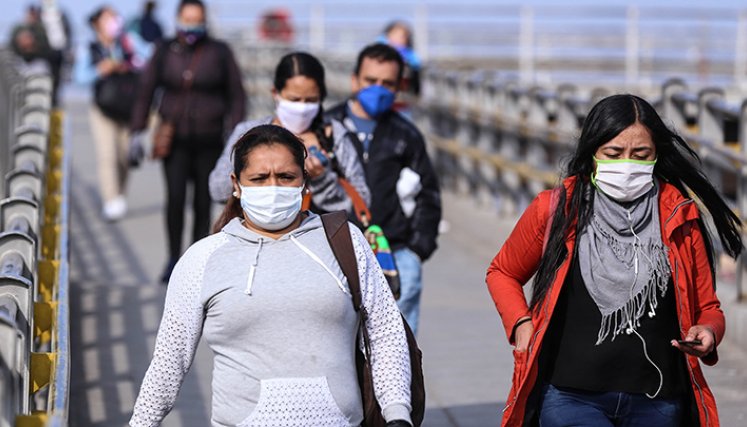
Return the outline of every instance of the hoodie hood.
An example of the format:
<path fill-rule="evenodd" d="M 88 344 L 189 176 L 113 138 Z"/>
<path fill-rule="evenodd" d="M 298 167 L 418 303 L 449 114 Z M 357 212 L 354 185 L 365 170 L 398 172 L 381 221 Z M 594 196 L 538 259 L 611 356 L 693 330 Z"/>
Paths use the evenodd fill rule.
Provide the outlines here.
<path fill-rule="evenodd" d="M 342 292 L 349 295 L 349 291 L 341 278 L 332 269 L 330 265 L 322 260 L 320 256 L 299 240 L 305 235 L 323 228 L 321 218 L 317 215 L 310 212 L 305 212 L 305 217 L 297 228 L 276 239 L 269 238 L 253 231 L 243 225 L 243 219 L 237 217 L 230 221 L 221 231 L 237 239 L 243 243 L 247 243 L 255 248 L 251 261 L 246 283 L 245 294 L 251 296 L 257 270 L 260 268 L 261 255 L 264 245 L 285 245 L 289 244 L 295 246 L 326 271 L 333 279 Z M 322 233 L 326 241 L 326 235 L 322 229 Z"/>
<path fill-rule="evenodd" d="M 303 212 L 305 216 L 299 227 L 283 235 L 277 239 L 273 239 L 262 235 L 244 226 L 244 218 L 236 217 L 223 227 L 222 232 L 252 244 L 258 244 L 261 242 L 268 243 L 274 241 L 281 241 L 288 240 L 292 237 L 299 237 L 304 234 L 323 227 L 320 216 L 309 211 Z"/>

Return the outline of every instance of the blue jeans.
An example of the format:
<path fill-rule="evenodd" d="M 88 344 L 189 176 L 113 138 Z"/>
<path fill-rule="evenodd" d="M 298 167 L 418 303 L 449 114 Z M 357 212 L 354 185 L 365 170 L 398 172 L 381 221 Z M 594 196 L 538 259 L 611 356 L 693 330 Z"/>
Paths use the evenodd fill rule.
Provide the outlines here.
<path fill-rule="evenodd" d="M 560 389 L 548 384 L 543 386 L 542 401 L 540 405 L 540 427 L 565 427 L 569 426 L 582 427 L 603 427 L 607 426 L 624 427 L 646 427 L 650 426 L 665 427 L 675 427 L 680 426 L 682 411 L 682 404 L 680 399 L 650 399 L 643 394 L 636 394 L 617 392 L 589 392 L 565 388 Z"/>
<path fill-rule="evenodd" d="M 410 249 L 405 248 L 395 250 L 393 253 L 400 279 L 400 298 L 397 302 L 400 310 L 415 335 L 417 332 L 418 322 L 420 307 L 420 299 L 422 287 L 422 264 L 420 258 Z"/>

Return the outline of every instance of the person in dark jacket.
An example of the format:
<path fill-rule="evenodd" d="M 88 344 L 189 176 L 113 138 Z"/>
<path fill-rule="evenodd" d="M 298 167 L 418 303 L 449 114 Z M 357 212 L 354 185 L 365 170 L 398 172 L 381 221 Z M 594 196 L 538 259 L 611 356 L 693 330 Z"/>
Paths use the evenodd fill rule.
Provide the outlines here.
<path fill-rule="evenodd" d="M 340 121 L 358 137 L 354 143 L 364 168 L 372 199 L 370 208 L 373 221 L 381 226 L 392 247 L 401 282 L 401 296 L 397 303 L 413 331 L 417 331 L 421 289 L 421 264 L 431 256 L 437 247 L 438 228 L 441 217 L 441 205 L 439 184 L 427 153 L 423 136 L 411 122 L 391 109 L 402 79 L 404 68 L 403 59 L 395 49 L 385 44 L 378 43 L 366 47 L 359 54 L 351 82 L 354 95 L 347 101 L 329 110 L 327 116 Z"/>
<path fill-rule="evenodd" d="M 209 234 L 211 202 L 208 187 L 208 177 L 222 151 L 225 134 L 244 118 L 246 109 L 246 96 L 242 86 L 239 68 L 228 45 L 211 37 L 206 29 L 205 6 L 200 0 L 183 0 L 178 9 L 176 37 L 161 44 L 152 57 L 141 78 L 138 98 L 133 113 L 131 128 L 134 133 L 132 146 L 141 145 L 154 94 L 158 88 L 163 92 L 158 113 L 162 123 L 174 123 L 174 136 L 167 154 L 161 153 L 167 192 L 166 218 L 169 244 L 169 259 L 160 281 L 166 283 L 182 250 L 182 236 L 187 183 L 191 181 L 194 187 L 194 213 L 193 240 L 197 241 Z"/>

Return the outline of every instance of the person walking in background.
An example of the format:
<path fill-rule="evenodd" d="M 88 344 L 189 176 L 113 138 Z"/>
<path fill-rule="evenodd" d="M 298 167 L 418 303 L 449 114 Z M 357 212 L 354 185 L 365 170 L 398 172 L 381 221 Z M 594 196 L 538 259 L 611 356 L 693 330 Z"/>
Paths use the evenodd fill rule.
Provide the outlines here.
<path fill-rule="evenodd" d="M 35 9 L 38 20 L 43 24 L 46 36 L 51 50 L 48 60 L 53 80 L 53 105 L 59 105 L 59 90 L 62 77 L 62 71 L 65 66 L 73 61 L 72 55 L 73 39 L 72 28 L 69 20 L 66 14 L 58 7 L 57 2 L 42 2 L 41 6 L 31 6 L 30 9 Z"/>
<path fill-rule="evenodd" d="M 385 44 L 379 43 L 365 47 L 359 54 L 351 81 L 354 94 L 349 100 L 331 109 L 326 116 L 341 122 L 357 137 L 354 143 L 366 174 L 366 181 L 371 192 L 371 214 L 374 222 L 380 225 L 392 248 L 400 278 L 401 294 L 398 304 L 413 332 L 417 331 L 422 283 L 422 263 L 432 255 L 437 246 L 438 227 L 441 217 L 441 205 L 439 184 L 427 153 L 423 137 L 416 127 L 392 108 L 404 71 L 403 59 L 395 49 Z M 414 203 L 406 210 L 397 193 L 407 193 Z M 417 191 L 413 192 L 402 188 L 406 180 L 405 186 L 417 186 Z"/>
<path fill-rule="evenodd" d="M 422 63 L 421 59 L 414 50 L 414 45 L 412 31 L 409 25 L 403 21 L 394 21 L 387 25 L 379 42 L 385 43 L 393 47 L 399 52 L 403 59 L 404 63 L 404 70 L 400 89 L 401 93 L 408 94 L 415 97 L 420 96 L 421 84 L 421 77 Z M 411 106 L 407 99 L 403 99 L 401 95 L 395 103 L 394 109 L 405 115 L 409 118 L 411 117 Z"/>
<path fill-rule="evenodd" d="M 310 179 L 308 185 L 311 192 L 312 210 L 318 213 L 346 210 L 353 218 L 353 202 L 340 182 L 340 178 L 346 179 L 352 186 L 368 207 L 371 199 L 364 172 L 353 144 L 355 137 L 337 120 L 324 121 L 322 104 L 327 96 L 324 68 L 317 58 L 307 53 L 295 52 L 284 56 L 276 67 L 272 94 L 276 103 L 275 115 L 256 120 L 245 121 L 238 124 L 229 138 L 221 156 L 210 175 L 210 190 L 212 198 L 217 201 L 225 201 L 230 197 L 232 190 L 230 175 L 232 169 L 230 156 L 235 142 L 249 130 L 259 125 L 271 123 L 285 127 L 301 139 L 309 151 L 318 155 L 309 155 L 304 163 Z"/>
<path fill-rule="evenodd" d="M 52 77 L 53 86 L 52 99 L 52 106 L 59 106 L 59 92 L 62 70 L 67 58 L 70 57 L 71 44 L 71 29 L 67 17 L 53 5 L 45 5 L 44 10 L 36 4 L 28 5 L 23 23 L 13 27 L 10 38 L 10 48 L 24 61 L 26 65 L 34 67 L 41 63 L 47 67 Z"/>
<path fill-rule="evenodd" d="M 561 187 L 543 192 L 531 203 L 487 270 L 487 285 L 502 319 L 509 342 L 515 346 L 514 379 L 502 420 L 505 426 L 535 425 L 550 426 L 582 426 L 645 425 L 660 426 L 719 425 L 715 401 L 706 383 L 699 361 L 711 366 L 718 361 L 717 347 L 724 335 L 724 316 L 715 292 L 713 240 L 702 216 L 702 208 L 708 211 L 725 251 L 735 259 L 742 251 L 741 223 L 706 177 L 695 152 L 664 124 L 649 102 L 632 95 L 614 95 L 601 101 L 590 110 Z M 522 287 L 535 274 L 531 302 L 527 304 Z"/>
<path fill-rule="evenodd" d="M 153 0 L 145 1 L 143 12 L 141 16 L 133 20 L 132 25 L 144 41 L 151 43 L 159 43 L 163 38 L 163 31 L 161 25 L 154 15 L 155 10 L 157 6 L 157 2 Z"/>
<path fill-rule="evenodd" d="M 351 298 L 352 289 L 329 243 L 320 215 L 301 211 L 302 194 L 308 186 L 304 144 L 290 131 L 275 125 L 261 125 L 250 130 L 234 143 L 231 176 L 233 192 L 218 223 L 220 231 L 194 244 L 177 263 L 171 278 L 151 364 L 143 380 L 129 425 L 133 427 L 159 426 L 173 406 L 182 383 L 192 363 L 200 339 L 204 336 L 214 355 L 211 425 L 216 426 L 318 426 L 345 427 L 361 425 L 364 415 L 355 356 L 359 327 L 369 330 L 372 380 L 383 418 L 390 427 L 411 427 L 411 366 L 404 326 L 385 278 L 363 234 L 348 223 L 357 269 L 362 304 L 368 314 L 361 326 Z"/>
<path fill-rule="evenodd" d="M 80 84 L 94 84 L 94 102 L 91 107 L 89 117 L 95 144 L 99 181 L 103 203 L 103 217 L 110 221 L 120 220 L 126 214 L 127 205 L 125 196 L 129 165 L 129 142 L 128 123 L 134 102 L 134 93 L 137 89 L 138 73 L 146 63 L 150 48 L 136 34 L 124 32 L 122 19 L 112 8 L 105 6 L 96 10 L 89 18 L 89 23 L 95 34 L 95 40 L 79 52 L 74 71 L 75 80 Z"/>
<path fill-rule="evenodd" d="M 183 0 L 178 7 L 177 20 L 177 36 L 161 44 L 146 67 L 142 76 L 131 123 L 134 146 L 141 146 L 153 99 L 157 90 L 163 91 L 158 111 L 161 122 L 155 132 L 153 156 L 162 161 L 166 184 L 166 217 L 169 257 L 160 280 L 166 283 L 181 253 L 187 188 L 189 181 L 193 186 L 193 203 L 194 221 L 192 233 L 195 242 L 209 234 L 211 201 L 208 186 L 209 175 L 221 153 L 226 131 L 234 128 L 245 116 L 247 99 L 242 85 L 240 71 L 229 45 L 210 36 L 206 26 L 206 8 L 200 0 Z"/>
<path fill-rule="evenodd" d="M 23 22 L 13 27 L 9 40 L 12 51 L 26 63 L 43 62 L 48 65 L 48 61 L 51 54 L 51 48 L 47 39 L 46 32 L 40 20 L 40 12 L 36 6 L 28 6 Z"/>

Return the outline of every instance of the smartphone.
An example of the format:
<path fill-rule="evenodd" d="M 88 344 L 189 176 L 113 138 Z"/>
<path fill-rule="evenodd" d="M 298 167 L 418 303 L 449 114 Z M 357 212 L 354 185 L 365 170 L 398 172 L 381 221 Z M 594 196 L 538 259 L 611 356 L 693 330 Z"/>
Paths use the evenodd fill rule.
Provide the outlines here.
<path fill-rule="evenodd" d="M 329 163 L 329 159 L 319 150 L 317 146 L 311 146 L 308 150 L 310 155 L 317 157 L 321 164 L 326 167 Z"/>
<path fill-rule="evenodd" d="M 691 341 L 679 340 L 677 340 L 678 344 L 686 346 L 690 346 L 690 347 L 703 344 L 702 343 L 701 340 L 697 339 L 695 339 Z"/>

